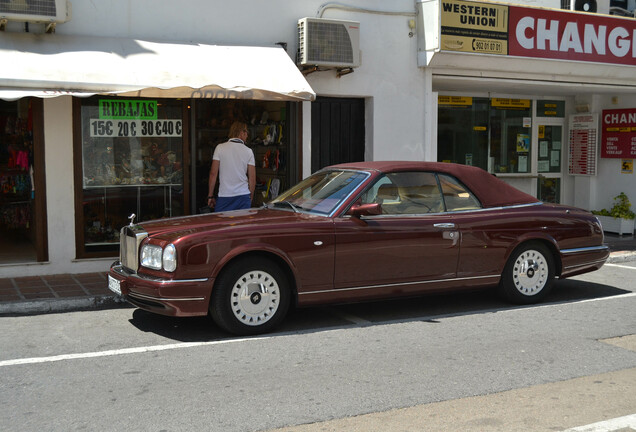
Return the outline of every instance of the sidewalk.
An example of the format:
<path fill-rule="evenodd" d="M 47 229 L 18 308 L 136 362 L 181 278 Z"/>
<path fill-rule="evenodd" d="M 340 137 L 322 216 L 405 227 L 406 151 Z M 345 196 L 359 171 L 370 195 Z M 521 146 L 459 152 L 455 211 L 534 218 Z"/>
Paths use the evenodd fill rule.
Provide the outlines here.
<path fill-rule="evenodd" d="M 110 291 L 107 286 L 107 272 L 105 268 L 104 273 L 68 274 L 36 276 L 13 278 L 0 278 L 0 315 L 14 314 L 18 315 L 57 312 L 62 312 L 112 307 L 126 304 L 123 300 Z M 608 262 L 612 263 L 632 261 L 636 261 L 636 237 L 606 234 L 605 240 L 611 252 Z"/>

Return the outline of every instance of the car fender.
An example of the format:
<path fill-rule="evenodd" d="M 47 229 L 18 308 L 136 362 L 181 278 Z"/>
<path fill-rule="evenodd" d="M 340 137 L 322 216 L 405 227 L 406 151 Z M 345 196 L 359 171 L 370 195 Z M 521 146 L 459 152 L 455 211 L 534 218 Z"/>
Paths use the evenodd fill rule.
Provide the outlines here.
<path fill-rule="evenodd" d="M 524 233 L 517 238 L 517 241 L 510 244 L 506 252 L 506 258 L 503 264 L 505 266 L 515 249 L 517 249 L 522 244 L 533 241 L 538 241 L 547 246 L 551 252 L 552 252 L 555 266 L 556 274 L 560 274 L 561 264 L 561 255 L 559 251 L 558 243 L 554 237 L 546 232 L 539 231 L 537 232 L 530 232 Z M 503 271 L 503 266 L 501 270 Z"/>
<path fill-rule="evenodd" d="M 280 249 L 275 247 L 267 243 L 259 242 L 257 243 L 248 243 L 239 245 L 233 248 L 220 259 L 217 262 L 212 271 L 212 278 L 216 279 L 222 270 L 231 262 L 241 257 L 253 254 L 270 256 L 285 266 L 284 270 L 288 273 L 291 279 L 290 281 L 294 287 L 295 292 L 298 288 L 299 279 L 297 269 L 293 262 L 287 254 Z"/>

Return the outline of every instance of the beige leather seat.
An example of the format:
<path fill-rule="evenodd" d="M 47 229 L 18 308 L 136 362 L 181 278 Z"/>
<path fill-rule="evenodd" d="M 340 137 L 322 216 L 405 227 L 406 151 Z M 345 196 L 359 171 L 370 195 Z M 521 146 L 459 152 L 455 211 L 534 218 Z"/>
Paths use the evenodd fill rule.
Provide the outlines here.
<path fill-rule="evenodd" d="M 396 186 L 392 184 L 384 184 L 379 187 L 376 197 L 375 202 L 381 205 L 383 215 L 384 214 L 397 214 L 397 207 L 399 204 L 399 194 L 398 190 Z"/>
<path fill-rule="evenodd" d="M 443 212 L 444 209 L 443 204 L 442 197 L 437 186 L 431 185 L 423 186 L 410 187 L 405 190 L 402 202 L 402 214 L 413 214 L 436 213 Z"/>

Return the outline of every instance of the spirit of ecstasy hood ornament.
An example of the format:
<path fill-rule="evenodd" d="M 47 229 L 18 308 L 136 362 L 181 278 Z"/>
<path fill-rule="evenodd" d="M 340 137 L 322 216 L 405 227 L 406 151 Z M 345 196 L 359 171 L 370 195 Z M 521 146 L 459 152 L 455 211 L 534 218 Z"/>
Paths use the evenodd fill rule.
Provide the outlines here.
<path fill-rule="evenodd" d="M 134 218 L 137 216 L 133 213 L 127 218 L 131 221 L 130 222 L 129 226 L 132 227 L 134 226 Z"/>

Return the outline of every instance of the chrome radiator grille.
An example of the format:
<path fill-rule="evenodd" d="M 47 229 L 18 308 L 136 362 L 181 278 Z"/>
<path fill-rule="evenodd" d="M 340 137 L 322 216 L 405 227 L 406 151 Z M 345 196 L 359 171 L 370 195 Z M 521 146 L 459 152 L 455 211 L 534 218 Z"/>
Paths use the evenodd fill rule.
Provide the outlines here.
<path fill-rule="evenodd" d="M 124 226 L 120 232 L 120 260 L 123 266 L 129 270 L 137 272 L 139 264 L 139 248 L 143 239 L 145 239 L 149 234 L 138 226 Z"/>

